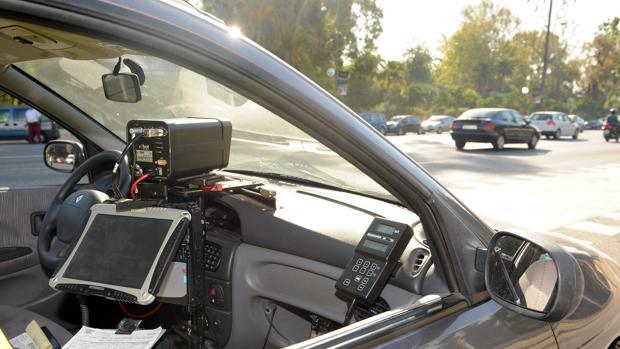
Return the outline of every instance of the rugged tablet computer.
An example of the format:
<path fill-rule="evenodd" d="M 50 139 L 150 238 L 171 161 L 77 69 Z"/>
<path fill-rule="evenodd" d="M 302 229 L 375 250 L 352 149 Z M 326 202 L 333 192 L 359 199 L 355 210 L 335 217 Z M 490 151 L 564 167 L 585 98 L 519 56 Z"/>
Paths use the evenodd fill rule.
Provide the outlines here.
<path fill-rule="evenodd" d="M 50 286 L 59 290 L 81 294 L 102 296 L 107 298 L 147 305 L 155 300 L 155 296 L 181 240 L 185 234 L 191 217 L 187 211 L 177 209 L 158 207 L 151 207 L 129 211 L 117 212 L 114 204 L 97 204 L 92 207 L 90 216 L 83 233 L 72 249 L 68 257 L 50 280 Z"/>

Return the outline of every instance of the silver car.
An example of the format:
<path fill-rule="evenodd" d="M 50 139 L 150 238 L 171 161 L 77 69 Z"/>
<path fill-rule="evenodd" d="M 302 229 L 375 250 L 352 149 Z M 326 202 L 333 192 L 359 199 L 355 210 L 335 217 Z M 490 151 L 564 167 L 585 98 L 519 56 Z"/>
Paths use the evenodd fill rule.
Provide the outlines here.
<path fill-rule="evenodd" d="M 425 132 L 436 132 L 438 135 L 445 131 L 449 131 L 452 124 L 455 119 L 453 116 L 445 115 L 433 115 L 423 122 L 422 123 L 422 130 Z"/>

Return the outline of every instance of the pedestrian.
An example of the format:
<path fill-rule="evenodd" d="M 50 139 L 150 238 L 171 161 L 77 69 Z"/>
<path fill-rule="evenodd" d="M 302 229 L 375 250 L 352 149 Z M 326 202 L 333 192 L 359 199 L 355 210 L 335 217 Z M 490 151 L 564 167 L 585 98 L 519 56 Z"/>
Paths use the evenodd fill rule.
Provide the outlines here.
<path fill-rule="evenodd" d="M 26 119 L 28 127 L 28 142 L 32 144 L 33 143 L 41 143 L 41 113 L 35 109 L 29 108 L 26 112 Z"/>

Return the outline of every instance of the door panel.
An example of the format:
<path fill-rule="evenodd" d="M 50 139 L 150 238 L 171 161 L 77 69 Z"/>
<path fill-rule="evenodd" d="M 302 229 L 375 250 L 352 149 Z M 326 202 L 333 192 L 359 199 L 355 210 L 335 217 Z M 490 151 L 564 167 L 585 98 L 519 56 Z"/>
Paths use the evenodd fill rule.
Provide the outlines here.
<path fill-rule="evenodd" d="M 37 237 L 32 234 L 30 218 L 31 212 L 44 211 L 59 188 L 53 187 L 48 188 L 26 189 L 16 189 L 0 190 L 0 252 L 3 248 L 7 253 L 3 255 L 8 258 L 10 250 L 29 250 L 27 254 L 21 255 L 21 253 L 14 254 L 13 258 L 0 262 L 0 303 L 7 305 L 26 305 L 46 295 L 47 288 L 47 277 L 39 264 L 37 252 Z"/>
<path fill-rule="evenodd" d="M 316 261 L 247 244 L 241 244 L 235 254 L 232 289 L 233 318 L 231 335 L 227 347 L 232 348 L 253 348 L 261 346 L 269 329 L 268 306 L 278 304 L 269 338 L 270 347 L 280 347 L 293 344 L 309 338 L 311 324 L 308 317 L 300 314 L 315 314 L 340 324 L 343 320 L 347 305 L 345 301 L 337 297 L 334 285 L 342 272 L 342 269 Z M 416 302 L 420 296 L 388 284 L 381 295 L 391 308 Z"/>

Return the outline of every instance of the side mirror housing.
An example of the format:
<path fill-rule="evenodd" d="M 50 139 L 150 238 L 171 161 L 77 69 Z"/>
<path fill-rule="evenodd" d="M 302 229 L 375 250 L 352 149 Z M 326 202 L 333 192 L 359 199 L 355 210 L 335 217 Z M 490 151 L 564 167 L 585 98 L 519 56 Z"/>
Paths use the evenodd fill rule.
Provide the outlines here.
<path fill-rule="evenodd" d="M 44 162 L 47 167 L 58 172 L 70 173 L 71 172 L 84 161 L 85 157 L 82 145 L 78 142 L 65 140 L 55 140 L 47 143 L 44 149 Z"/>
<path fill-rule="evenodd" d="M 576 260 L 565 250 L 557 244 L 541 235 L 525 233 L 515 234 L 507 232 L 498 232 L 492 238 L 488 248 L 485 269 L 485 285 L 492 299 L 503 306 L 525 316 L 536 319 L 551 322 L 556 322 L 573 313 L 583 296 L 583 274 Z"/>
<path fill-rule="evenodd" d="M 102 76 L 102 80 L 105 97 L 109 100 L 124 103 L 135 103 L 141 100 L 141 96 L 140 83 L 138 75 L 131 73 L 119 73 L 117 74 L 106 74 Z"/>

